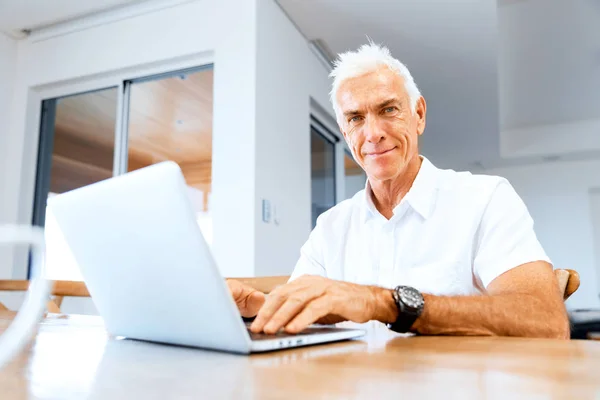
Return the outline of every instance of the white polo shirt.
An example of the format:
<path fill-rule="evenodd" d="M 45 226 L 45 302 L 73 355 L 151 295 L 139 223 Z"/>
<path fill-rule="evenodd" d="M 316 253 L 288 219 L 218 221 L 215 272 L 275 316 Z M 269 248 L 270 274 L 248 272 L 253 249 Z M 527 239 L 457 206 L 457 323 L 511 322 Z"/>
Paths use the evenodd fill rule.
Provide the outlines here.
<path fill-rule="evenodd" d="M 389 221 L 379 213 L 372 202 L 369 184 L 352 198 L 344 201 L 322 214 L 301 251 L 301 255 L 290 280 L 305 274 L 320 275 L 333 279 L 391 288 L 401 284 L 412 286 L 423 292 L 438 295 L 465 295 L 483 293 L 490 282 L 503 273 L 522 264 L 539 260 L 550 262 L 534 232 L 532 219 L 524 203 L 506 179 L 494 176 L 474 175 L 470 173 L 438 169 L 424 157 L 422 165 L 410 190 L 393 211 L 393 216 Z"/>

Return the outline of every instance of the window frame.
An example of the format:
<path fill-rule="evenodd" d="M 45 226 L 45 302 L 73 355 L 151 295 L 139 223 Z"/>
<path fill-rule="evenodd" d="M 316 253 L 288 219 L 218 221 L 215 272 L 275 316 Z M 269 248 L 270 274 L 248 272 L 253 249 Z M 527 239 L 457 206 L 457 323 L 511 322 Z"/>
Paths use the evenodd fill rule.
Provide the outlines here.
<path fill-rule="evenodd" d="M 96 77 L 37 88 L 32 88 L 29 94 L 26 115 L 29 120 L 38 121 L 27 127 L 26 135 L 33 139 L 34 148 L 28 149 L 24 152 L 23 164 L 32 166 L 33 187 L 21 186 L 19 199 L 31 199 L 23 203 L 31 206 L 19 208 L 19 214 L 23 219 L 31 221 L 33 225 L 44 227 L 45 223 L 45 209 L 49 191 L 51 162 L 54 138 L 54 122 L 56 114 L 56 101 L 62 98 L 118 87 L 118 94 L 115 127 L 115 142 L 113 160 L 113 177 L 127 172 L 128 150 L 129 105 L 131 85 L 135 83 L 166 78 L 183 74 L 197 72 L 208 69 L 214 69 L 214 57 L 212 53 L 205 53 L 181 60 L 168 62 L 158 65 L 137 68 L 136 70 L 125 69 L 106 76 Z M 12 275 L 14 279 L 30 278 L 31 264 L 28 252 L 14 252 Z M 53 123 L 51 129 L 47 129 L 49 123 Z"/>
<path fill-rule="evenodd" d="M 311 102 L 310 127 L 317 127 L 318 132 L 334 143 L 335 149 L 335 185 L 336 189 L 335 196 L 335 205 L 346 199 L 345 170 L 344 156 L 347 154 L 352 158 L 352 153 L 339 129 L 338 125 L 332 117 L 315 104 L 317 102 Z M 308 132 L 310 136 L 310 128 Z"/>

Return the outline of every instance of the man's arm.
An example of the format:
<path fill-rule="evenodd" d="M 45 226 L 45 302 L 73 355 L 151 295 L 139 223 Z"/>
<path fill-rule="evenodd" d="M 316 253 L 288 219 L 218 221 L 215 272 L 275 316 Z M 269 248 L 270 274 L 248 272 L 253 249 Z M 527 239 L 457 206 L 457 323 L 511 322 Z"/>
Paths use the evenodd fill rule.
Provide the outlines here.
<path fill-rule="evenodd" d="M 512 269 L 499 276 L 488 285 L 488 295 L 478 296 L 450 297 L 425 295 L 425 307 L 422 315 L 415 322 L 412 331 L 428 335 L 487 335 L 554 338 L 568 339 L 570 335 L 569 322 L 558 284 L 550 265 L 545 262 L 532 262 Z"/>
<path fill-rule="evenodd" d="M 474 277 L 486 288 L 486 295 L 467 297 L 441 297 L 425 295 L 425 310 L 413 327 L 414 331 L 424 334 L 493 335 L 568 338 L 570 333 L 567 315 L 557 281 L 548 258 L 536 237 L 533 227 L 533 221 L 523 201 L 506 180 L 501 180 L 496 187 L 483 215 L 476 239 L 477 244 L 473 268 Z"/>
<path fill-rule="evenodd" d="M 499 276 L 490 283 L 487 294 L 476 296 L 456 296 L 450 297 L 426 295 L 424 312 L 415 322 L 412 331 L 428 335 L 490 335 L 557 338 L 569 338 L 569 324 L 561 294 L 551 266 L 545 262 L 531 262 L 514 268 Z M 274 333 L 283 328 L 291 333 L 300 332 L 311 324 L 324 319 L 337 320 L 348 320 L 361 323 L 371 320 L 378 320 L 385 323 L 393 323 L 399 314 L 393 299 L 391 290 L 378 287 L 360 285 L 332 280 L 318 276 L 304 276 L 275 290 L 265 302 L 251 328 L 256 332 Z"/>

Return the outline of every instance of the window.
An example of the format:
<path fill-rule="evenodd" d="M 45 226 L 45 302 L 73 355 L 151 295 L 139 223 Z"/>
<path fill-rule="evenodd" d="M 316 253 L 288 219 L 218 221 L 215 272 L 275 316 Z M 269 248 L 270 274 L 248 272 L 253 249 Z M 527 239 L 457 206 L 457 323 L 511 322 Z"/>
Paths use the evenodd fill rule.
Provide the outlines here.
<path fill-rule="evenodd" d="M 316 221 L 318 216 L 341 201 L 351 198 L 358 192 L 364 189 L 367 178 L 366 173 L 354 159 L 341 133 L 337 130 L 335 121 L 327 117 L 323 112 L 316 108 L 311 116 L 311 167 L 312 227 L 316 227 Z"/>
<path fill-rule="evenodd" d="M 181 169 L 188 185 L 190 196 L 196 212 L 199 225 L 208 244 L 212 245 L 212 220 L 209 213 L 209 202 L 211 190 L 212 154 L 213 87 L 213 69 L 205 69 L 198 71 L 184 72 L 164 77 L 156 77 L 132 81 L 130 91 L 128 141 L 128 172 L 167 160 L 175 161 Z"/>
<path fill-rule="evenodd" d="M 212 244 L 212 223 L 209 212 L 211 185 L 212 142 L 213 78 L 212 66 L 208 66 L 151 77 L 123 82 L 120 86 L 43 101 L 33 219 L 34 224 L 45 227 L 47 245 L 46 268 L 48 279 L 81 280 L 78 267 L 52 215 L 46 215 L 46 204 L 49 197 L 162 161 L 171 160 L 179 163 L 188 184 L 190 197 L 196 209 L 198 223 L 208 243 Z"/>
<path fill-rule="evenodd" d="M 45 100 L 42 105 L 42 117 L 41 132 L 38 156 L 38 167 L 36 187 L 36 203 L 34 207 L 34 224 L 45 226 L 46 246 L 47 275 L 49 279 L 68 279 L 81 280 L 79 272 L 72 255 L 52 215 L 46 215 L 46 204 L 49 197 L 100 181 L 113 176 L 113 170 L 115 146 L 115 130 L 118 95 L 117 87 L 53 99 Z"/>
<path fill-rule="evenodd" d="M 360 166 L 354 159 L 349 151 L 345 150 L 344 153 L 344 162 L 345 184 L 345 199 L 351 198 L 359 191 L 365 188 L 366 182 L 366 175 L 364 171 Z"/>
<path fill-rule="evenodd" d="M 320 214 L 332 207 L 336 204 L 335 154 L 335 142 L 329 139 L 327 133 L 315 125 L 311 126 L 311 187 L 312 209 L 312 227 L 315 227 L 317 218 Z"/>

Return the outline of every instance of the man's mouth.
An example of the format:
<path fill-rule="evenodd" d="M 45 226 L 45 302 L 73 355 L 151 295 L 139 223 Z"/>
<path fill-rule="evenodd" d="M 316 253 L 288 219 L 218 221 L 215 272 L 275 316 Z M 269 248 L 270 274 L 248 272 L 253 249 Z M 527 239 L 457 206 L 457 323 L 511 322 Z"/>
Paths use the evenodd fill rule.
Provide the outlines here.
<path fill-rule="evenodd" d="M 388 153 L 395 149 L 397 147 L 392 147 L 392 148 L 384 150 L 369 152 L 365 154 L 368 156 L 380 156 Z"/>

